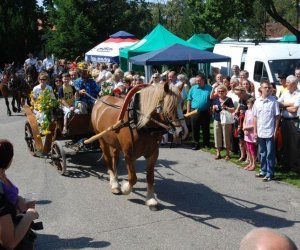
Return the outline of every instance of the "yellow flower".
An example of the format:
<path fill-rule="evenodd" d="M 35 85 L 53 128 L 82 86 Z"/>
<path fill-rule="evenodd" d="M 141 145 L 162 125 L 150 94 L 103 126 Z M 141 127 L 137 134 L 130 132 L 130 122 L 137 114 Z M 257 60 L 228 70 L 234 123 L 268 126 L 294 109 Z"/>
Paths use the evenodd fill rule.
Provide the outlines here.
<path fill-rule="evenodd" d="M 56 108 L 58 108 L 59 104 L 58 100 L 54 97 L 49 89 L 45 89 L 45 90 L 41 92 L 35 104 L 34 103 L 34 108 L 39 111 L 39 112 L 44 114 L 44 118 L 42 122 L 40 123 L 41 131 L 42 134 L 49 134 L 52 132 L 48 130 L 48 129 L 51 122 L 51 111 Z"/>

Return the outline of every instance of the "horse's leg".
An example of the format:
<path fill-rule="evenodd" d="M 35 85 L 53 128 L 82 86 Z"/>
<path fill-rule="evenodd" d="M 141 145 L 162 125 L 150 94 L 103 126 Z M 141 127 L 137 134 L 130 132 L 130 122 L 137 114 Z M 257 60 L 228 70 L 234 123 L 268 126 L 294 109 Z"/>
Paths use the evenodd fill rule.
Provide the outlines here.
<path fill-rule="evenodd" d="M 17 104 L 15 104 L 17 101 L 17 95 L 14 91 L 12 94 L 12 99 L 11 103 L 13 112 L 16 113 L 17 111 L 17 109 L 15 105 Z"/>
<path fill-rule="evenodd" d="M 149 206 L 150 209 L 155 211 L 157 208 L 158 203 L 155 197 L 154 192 L 154 169 L 156 162 L 158 158 L 159 152 L 158 148 L 156 148 L 152 153 L 150 156 L 145 156 L 145 157 L 147 161 L 147 188 L 146 205 Z"/>
<path fill-rule="evenodd" d="M 16 94 L 16 98 L 17 108 L 17 112 L 21 112 L 21 101 L 22 95 L 21 91 L 17 91 Z"/>
<path fill-rule="evenodd" d="M 109 145 L 100 141 L 101 148 L 103 152 L 103 158 L 108 169 L 108 171 L 110 182 L 111 189 L 113 194 L 119 194 L 121 193 L 120 189 L 120 185 L 118 182 L 118 178 L 116 168 L 117 170 L 117 159 L 112 156 L 113 151 Z"/>
<path fill-rule="evenodd" d="M 124 154 L 125 162 L 126 160 L 126 165 L 128 173 L 128 181 L 122 181 L 121 186 L 121 187 L 122 194 L 129 195 L 132 190 L 133 186 L 136 184 L 137 180 L 137 178 L 135 168 L 135 160 L 132 159 L 134 158 L 127 154 Z"/>
<path fill-rule="evenodd" d="M 27 104 L 29 106 L 31 106 L 30 99 L 31 89 L 30 85 L 26 84 L 25 90 L 24 93 L 25 93 L 24 96 L 24 100 L 23 107 L 25 104 L 25 100 Z"/>
<path fill-rule="evenodd" d="M 3 98 L 4 96 L 6 106 L 7 108 L 7 115 L 11 116 L 11 111 L 9 105 L 8 94 L 8 90 L 6 86 L 6 85 L 3 84 L 3 86 L 0 81 L 0 90 L 2 94 Z"/>
<path fill-rule="evenodd" d="M 110 182 L 113 194 L 121 194 L 120 185 L 118 181 L 118 174 L 117 169 L 119 157 L 119 150 L 113 147 L 110 147 L 111 163 L 112 170 L 110 172 Z"/>
<path fill-rule="evenodd" d="M 7 115 L 11 116 L 11 111 L 9 106 L 10 104 L 7 96 L 4 96 L 4 93 L 3 95 L 5 99 L 5 101 L 7 108 Z"/>
<path fill-rule="evenodd" d="M 26 98 L 25 96 L 27 104 L 30 108 L 31 104 L 31 98 L 30 100 L 31 89 L 29 85 L 28 88 L 28 89 L 26 93 Z"/>
<path fill-rule="evenodd" d="M 26 98 L 26 102 L 29 107 L 31 106 L 30 98 L 29 94 Z"/>

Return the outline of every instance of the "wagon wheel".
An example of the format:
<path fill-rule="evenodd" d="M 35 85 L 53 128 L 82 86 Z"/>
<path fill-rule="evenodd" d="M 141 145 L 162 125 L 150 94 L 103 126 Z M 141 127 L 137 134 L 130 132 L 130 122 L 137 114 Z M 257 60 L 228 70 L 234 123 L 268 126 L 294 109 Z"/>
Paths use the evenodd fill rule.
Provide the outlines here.
<path fill-rule="evenodd" d="M 51 158 L 53 162 L 53 163 L 57 168 L 58 172 L 62 175 L 64 175 L 66 171 L 66 159 L 65 152 L 62 145 L 59 141 L 54 141 L 51 148 Z"/>
<path fill-rule="evenodd" d="M 27 122 L 26 121 L 25 128 L 25 139 L 28 149 L 33 156 L 37 155 L 36 154 L 36 147 L 32 131 L 30 124 Z"/>

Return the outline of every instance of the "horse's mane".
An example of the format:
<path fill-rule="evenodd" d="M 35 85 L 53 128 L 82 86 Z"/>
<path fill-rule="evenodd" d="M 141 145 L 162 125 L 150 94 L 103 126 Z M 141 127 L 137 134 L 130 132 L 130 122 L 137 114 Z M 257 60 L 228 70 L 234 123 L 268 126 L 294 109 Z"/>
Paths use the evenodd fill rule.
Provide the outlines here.
<path fill-rule="evenodd" d="M 141 90 L 140 93 L 140 111 L 142 115 L 139 118 L 137 125 L 138 128 L 144 127 L 148 122 L 151 114 L 156 108 L 160 102 L 161 106 L 163 114 L 170 114 L 176 112 L 177 106 L 181 100 L 180 90 L 176 87 L 170 88 L 168 92 L 165 92 L 164 88 L 164 84 L 158 84 L 156 85 L 152 85 Z"/>

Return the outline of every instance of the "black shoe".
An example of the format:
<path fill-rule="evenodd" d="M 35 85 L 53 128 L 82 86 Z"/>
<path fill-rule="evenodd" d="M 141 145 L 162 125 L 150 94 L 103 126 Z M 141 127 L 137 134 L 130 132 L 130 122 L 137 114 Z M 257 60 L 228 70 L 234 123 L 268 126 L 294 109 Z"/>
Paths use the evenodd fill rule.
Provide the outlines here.
<path fill-rule="evenodd" d="M 259 173 L 254 176 L 260 178 L 265 178 L 265 175 L 261 174 L 263 173 Z"/>
<path fill-rule="evenodd" d="M 195 143 L 193 147 L 192 146 L 192 150 L 199 150 L 200 149 L 200 145 L 196 143 Z"/>

